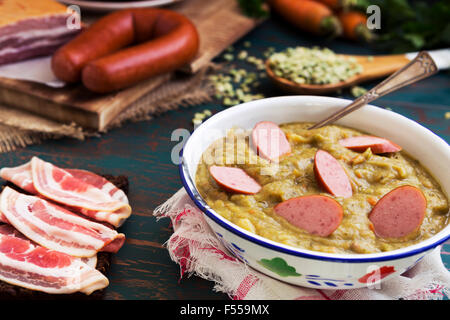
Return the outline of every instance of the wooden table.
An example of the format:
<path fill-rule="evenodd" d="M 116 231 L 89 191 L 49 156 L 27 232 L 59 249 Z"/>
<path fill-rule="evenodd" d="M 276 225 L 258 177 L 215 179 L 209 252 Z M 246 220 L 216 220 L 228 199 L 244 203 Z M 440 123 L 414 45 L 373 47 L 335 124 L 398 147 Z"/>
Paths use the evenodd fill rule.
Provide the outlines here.
<path fill-rule="evenodd" d="M 49 141 L 39 145 L 0 155 L 1 166 L 10 166 L 17 165 L 29 160 L 31 156 L 36 155 L 62 166 L 83 168 L 97 172 L 128 175 L 130 182 L 130 200 L 135 212 L 119 230 L 127 235 L 126 245 L 115 255 L 113 265 L 109 275 L 110 284 L 105 293 L 105 299 L 228 299 L 225 294 L 213 292 L 213 283 L 196 277 L 179 279 L 179 268 L 170 258 L 163 245 L 171 234 L 168 218 L 158 221 L 152 216 L 152 210 L 181 188 L 177 168 L 171 161 L 171 150 L 179 141 L 171 141 L 171 132 L 178 128 L 187 128 L 193 130 L 191 120 L 195 113 L 208 109 L 217 112 L 224 109 L 217 102 L 169 112 L 149 121 L 127 124 L 104 135 L 100 138 L 92 138 L 86 141 L 79 141 L 68 139 Z M 375 105 L 389 108 L 419 122 L 450 142 L 450 120 L 445 119 L 444 114 L 450 111 L 450 76 L 448 72 L 442 72 L 435 76 L 378 100 Z M 326 46 L 338 52 L 356 54 L 376 54 L 365 47 L 352 43 L 337 40 L 329 42 L 319 41 L 313 37 L 305 36 L 275 20 L 265 22 L 235 45 L 237 50 L 244 49 L 243 41 L 251 41 L 252 47 L 248 50 L 250 54 L 259 55 L 270 45 L 280 50 L 288 46 L 303 45 L 308 46 L 315 45 Z M 266 81 L 260 90 L 268 96 L 284 95 L 276 90 Z M 450 242 L 443 247 L 443 256 L 446 266 L 450 268 Z M 369 89 L 375 83 L 370 83 L 366 85 Z M 343 93 L 344 97 L 351 98 L 348 94 Z"/>

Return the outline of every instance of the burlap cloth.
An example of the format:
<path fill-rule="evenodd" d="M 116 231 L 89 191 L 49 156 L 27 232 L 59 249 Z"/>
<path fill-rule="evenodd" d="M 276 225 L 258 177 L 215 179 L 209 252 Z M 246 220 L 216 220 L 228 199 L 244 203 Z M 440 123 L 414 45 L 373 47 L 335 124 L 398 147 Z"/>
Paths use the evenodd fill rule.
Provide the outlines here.
<path fill-rule="evenodd" d="M 207 78 L 208 74 L 218 67 L 210 63 L 194 75 L 178 74 L 173 74 L 169 76 L 156 88 L 142 97 L 121 113 L 114 121 L 110 123 L 104 133 L 85 129 L 75 124 L 64 124 L 21 110 L 2 105 L 0 105 L 0 152 L 6 152 L 29 145 L 39 143 L 47 139 L 55 139 L 69 137 L 82 140 L 90 136 L 103 134 L 112 128 L 116 128 L 128 121 L 136 121 L 149 120 L 154 116 L 167 111 L 183 107 L 200 104 L 211 100 L 214 90 Z"/>

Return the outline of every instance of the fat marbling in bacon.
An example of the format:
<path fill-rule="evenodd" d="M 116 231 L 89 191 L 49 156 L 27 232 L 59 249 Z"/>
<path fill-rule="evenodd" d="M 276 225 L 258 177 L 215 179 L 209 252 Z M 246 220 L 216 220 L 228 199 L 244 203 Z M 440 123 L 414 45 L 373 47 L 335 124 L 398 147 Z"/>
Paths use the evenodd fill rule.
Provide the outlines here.
<path fill-rule="evenodd" d="M 0 225 L 0 280 L 15 285 L 33 290 L 54 294 L 70 294 L 78 291 L 90 295 L 93 291 L 105 288 L 109 283 L 108 279 L 100 272 L 94 268 L 83 262 L 80 258 L 76 258 L 61 252 L 47 249 L 34 243 L 22 236 L 12 227 L 8 225 Z"/>
<path fill-rule="evenodd" d="M 6 218 L 8 222 L 29 239 L 44 247 L 78 257 L 90 257 L 96 255 L 98 251 L 116 252 L 121 248 L 125 240 L 124 234 L 118 232 L 102 224 L 87 219 L 71 212 L 59 206 L 38 197 L 25 195 L 18 192 L 7 186 L 3 191 L 0 197 L 0 210 Z"/>
<path fill-rule="evenodd" d="M 116 227 L 120 226 L 131 214 L 131 208 L 128 203 L 128 199 L 124 193 L 107 180 L 95 174 L 88 171 L 75 169 L 63 169 L 42 160 L 34 156 L 30 162 L 18 167 L 10 168 L 3 168 L 0 172 L 0 177 L 13 183 L 30 193 L 39 195 L 74 209 L 89 217 L 102 222 L 107 222 Z M 0 216 L 0 220 L 5 219 Z"/>

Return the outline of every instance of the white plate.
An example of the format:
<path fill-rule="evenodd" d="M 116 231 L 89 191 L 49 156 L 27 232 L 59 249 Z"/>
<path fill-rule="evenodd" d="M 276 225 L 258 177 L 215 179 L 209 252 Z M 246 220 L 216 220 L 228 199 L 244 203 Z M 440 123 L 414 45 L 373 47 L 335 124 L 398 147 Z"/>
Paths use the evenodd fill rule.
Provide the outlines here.
<path fill-rule="evenodd" d="M 99 11 L 107 11 L 124 9 L 129 8 L 157 7 L 179 2 L 184 0 L 154 0 L 132 1 L 94 1 L 72 0 L 58 0 L 58 1 L 67 5 L 76 5 L 83 9 Z"/>

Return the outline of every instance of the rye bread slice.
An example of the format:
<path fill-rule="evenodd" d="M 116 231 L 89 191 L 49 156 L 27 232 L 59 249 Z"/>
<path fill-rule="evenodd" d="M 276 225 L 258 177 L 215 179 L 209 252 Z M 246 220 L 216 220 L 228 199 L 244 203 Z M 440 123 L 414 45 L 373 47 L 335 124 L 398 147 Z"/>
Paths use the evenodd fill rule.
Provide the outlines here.
<path fill-rule="evenodd" d="M 51 294 L 32 290 L 7 283 L 3 281 L 0 281 L 0 300 L 56 300 L 98 300 L 103 298 L 104 294 L 104 289 L 95 291 L 90 296 L 79 292 L 71 294 Z M 109 272 L 112 261 L 112 254 L 107 252 L 99 252 L 97 255 L 97 262 L 96 269 L 98 270 L 107 277 Z M 112 183 L 117 187 L 123 190 L 128 196 L 129 185 L 128 178 L 122 175 L 118 176 L 108 175 L 101 175 Z M 28 193 L 9 182 L 3 185 L 8 186 L 22 193 Z"/>

